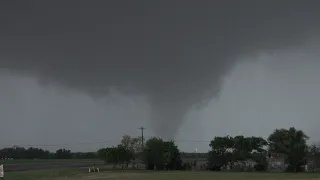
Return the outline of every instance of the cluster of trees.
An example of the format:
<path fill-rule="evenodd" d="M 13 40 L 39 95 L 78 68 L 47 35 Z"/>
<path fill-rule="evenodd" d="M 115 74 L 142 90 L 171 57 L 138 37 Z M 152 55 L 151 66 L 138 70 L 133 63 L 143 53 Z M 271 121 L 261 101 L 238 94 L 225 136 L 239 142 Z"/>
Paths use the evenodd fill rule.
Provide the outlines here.
<path fill-rule="evenodd" d="M 288 166 L 287 170 L 290 171 L 296 172 L 301 171 L 303 171 L 303 166 L 307 164 L 308 160 L 307 154 L 309 149 L 308 150 L 307 140 L 310 138 L 301 130 L 296 130 L 295 128 L 294 128 L 287 129 L 282 129 L 276 130 L 269 136 L 268 141 L 269 148 L 270 152 L 276 153 L 280 153 L 285 155 L 285 162 Z"/>
<path fill-rule="evenodd" d="M 269 164 L 268 159 L 274 154 L 281 154 L 284 158 L 284 163 L 286 166 L 286 170 L 292 172 L 299 172 L 304 170 L 306 164 L 312 160 L 313 167 L 320 165 L 320 154 L 319 149 L 314 146 L 309 147 L 307 144 L 308 137 L 303 131 L 292 128 L 287 129 L 277 129 L 266 139 L 259 137 L 251 137 L 237 136 L 233 137 L 229 136 L 219 137 L 215 137 L 210 143 L 211 150 L 207 154 L 199 153 L 181 153 L 173 141 L 168 141 L 158 138 L 152 138 L 146 141 L 145 145 L 142 148 L 141 137 L 133 138 L 126 135 L 118 146 L 101 149 L 98 152 L 99 157 L 103 159 L 105 162 L 114 164 L 114 166 L 122 163 L 122 167 L 128 166 L 129 163 L 135 163 L 137 159 L 141 160 L 147 169 L 155 169 L 159 170 L 168 169 L 173 170 L 182 169 L 186 169 L 181 157 L 196 157 L 194 164 L 195 166 L 197 158 L 207 158 L 206 169 L 221 171 L 227 167 L 232 169 L 238 162 L 253 162 L 250 170 L 259 171 L 267 170 Z"/>
<path fill-rule="evenodd" d="M 71 152 L 70 150 L 64 149 L 60 149 L 55 152 L 54 153 L 40 148 L 32 148 L 34 147 L 27 148 L 19 147 L 15 146 L 15 147 L 8 148 L 4 148 L 0 150 L 0 158 L 3 159 L 93 159 L 98 158 L 97 154 L 94 152 L 88 152 L 84 153 L 78 152 Z"/>
<path fill-rule="evenodd" d="M 0 158 L 17 159 L 91 159 L 98 158 L 102 159 L 106 162 L 115 166 L 120 165 L 124 168 L 131 164 L 132 168 L 136 168 L 138 164 L 144 164 L 147 169 L 151 169 L 162 170 L 166 169 L 171 170 L 180 170 L 189 169 L 196 166 L 198 160 L 207 159 L 205 169 L 218 171 L 228 169 L 233 169 L 239 165 L 239 162 L 248 162 L 252 162 L 250 168 L 255 171 L 262 171 L 267 170 L 269 165 L 268 160 L 273 154 L 280 155 L 284 158 L 284 163 L 287 171 L 294 172 L 304 171 L 306 163 L 311 172 L 320 167 L 320 150 L 315 146 L 307 146 L 308 137 L 303 131 L 292 128 L 286 129 L 277 129 L 268 136 L 267 140 L 260 137 L 228 136 L 224 136 L 216 137 L 211 141 L 209 145 L 211 149 L 208 153 L 181 153 L 173 141 L 166 141 L 160 138 L 149 138 L 144 145 L 141 137 L 131 137 L 127 135 L 123 136 L 120 144 L 114 147 L 109 147 L 101 149 L 96 153 L 76 153 L 66 149 L 59 149 L 54 153 L 38 148 L 27 148 L 19 147 L 5 148 L 0 150 Z"/>
<path fill-rule="evenodd" d="M 126 135 L 124 137 L 123 135 L 121 142 L 118 146 L 114 147 L 110 147 L 99 149 L 97 153 L 98 157 L 103 160 L 107 163 L 111 164 L 115 167 L 120 164 L 122 165 L 122 168 L 126 167 L 131 163 L 132 163 L 134 168 L 135 166 L 135 159 L 141 155 L 142 147 L 142 138 L 138 137 L 136 138 Z"/>
<path fill-rule="evenodd" d="M 182 169 L 182 161 L 180 156 L 180 152 L 178 148 L 173 141 L 165 141 L 159 138 L 152 138 L 147 141 L 143 150 L 142 157 L 147 169 L 151 170 L 152 169 L 161 170 L 165 169 L 170 170 L 175 170 Z"/>
<path fill-rule="evenodd" d="M 273 133 L 269 135 L 267 141 L 260 137 L 246 137 L 240 136 L 232 137 L 228 136 L 224 137 L 217 137 L 212 140 L 210 144 L 211 149 L 212 149 L 209 153 L 209 159 L 210 167 L 214 170 L 219 169 L 224 166 L 232 166 L 234 162 L 238 161 L 242 161 L 250 159 L 257 163 L 255 165 L 255 170 L 266 170 L 268 165 L 267 161 L 266 159 L 271 157 L 274 154 L 280 155 L 284 158 L 284 162 L 283 162 L 286 166 L 286 170 L 290 172 L 300 172 L 305 170 L 305 165 L 307 165 L 311 158 L 315 158 L 319 153 L 318 149 L 314 146 L 312 150 L 314 151 L 312 155 L 311 154 L 310 148 L 307 144 L 308 137 L 302 130 L 298 130 L 292 127 L 288 129 L 276 129 Z"/>
<path fill-rule="evenodd" d="M 267 145 L 267 141 L 260 137 L 250 137 L 238 136 L 234 137 L 228 136 L 223 137 L 215 137 L 209 145 L 212 148 L 208 155 L 208 167 L 212 170 L 219 170 L 223 167 L 231 166 L 231 170 L 235 162 L 244 161 L 251 159 L 257 163 L 255 169 L 258 170 L 264 170 L 266 165 L 266 153 L 265 146 Z"/>
<path fill-rule="evenodd" d="M 159 169 L 157 170 L 166 169 L 181 169 L 182 165 L 182 162 L 180 158 L 180 152 L 178 148 L 173 141 L 165 141 L 159 138 L 152 138 L 146 141 L 145 145 L 143 146 L 141 137 L 133 138 L 125 134 L 122 139 L 121 143 L 114 147 L 109 147 L 98 150 L 98 156 L 102 159 L 107 163 L 112 164 L 116 167 L 116 166 L 121 164 L 122 168 L 127 167 L 130 162 L 133 168 L 136 168 L 136 164 L 143 162 L 146 166 L 147 169 Z"/>

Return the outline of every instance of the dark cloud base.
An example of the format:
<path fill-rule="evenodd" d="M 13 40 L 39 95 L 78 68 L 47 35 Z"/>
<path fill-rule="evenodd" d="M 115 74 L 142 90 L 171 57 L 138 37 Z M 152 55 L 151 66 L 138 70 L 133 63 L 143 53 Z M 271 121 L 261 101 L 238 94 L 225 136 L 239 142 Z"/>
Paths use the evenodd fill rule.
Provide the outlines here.
<path fill-rule="evenodd" d="M 231 69 L 241 56 L 264 52 L 272 52 L 276 50 L 293 46 L 303 46 L 306 38 L 318 36 L 319 24 L 318 18 L 320 14 L 318 1 L 255 1 L 251 0 L 239 1 L 163 1 L 159 2 L 143 1 L 39 1 L 34 0 L 24 1 L 12 1 L 0 2 L 0 22 L 2 27 L 0 31 L 0 59 L 1 67 L 10 69 L 20 73 L 27 73 L 38 77 L 41 83 L 58 83 L 73 89 L 84 91 L 94 96 L 105 95 L 110 87 L 114 87 L 126 93 L 141 93 L 147 96 L 152 107 L 152 119 L 155 131 L 160 135 L 172 138 L 182 122 L 183 116 L 193 104 L 212 98 L 218 95 L 222 77 Z M 168 123 L 173 124 L 169 128 Z"/>

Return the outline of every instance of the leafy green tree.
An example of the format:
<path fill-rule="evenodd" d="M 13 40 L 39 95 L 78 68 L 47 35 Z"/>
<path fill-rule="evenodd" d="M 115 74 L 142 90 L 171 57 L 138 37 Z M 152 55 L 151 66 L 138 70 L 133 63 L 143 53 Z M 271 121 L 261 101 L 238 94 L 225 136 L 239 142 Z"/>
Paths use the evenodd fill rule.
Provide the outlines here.
<path fill-rule="evenodd" d="M 117 147 L 108 147 L 108 149 L 107 147 L 105 151 L 106 155 L 105 153 L 105 158 L 104 158 L 107 163 L 109 164 L 113 164 L 114 168 L 115 167 L 119 164 L 118 150 Z"/>
<path fill-rule="evenodd" d="M 241 161 L 245 160 L 250 157 L 251 154 L 253 149 L 251 145 L 251 138 L 246 138 L 243 136 L 237 136 L 233 138 L 232 158 L 233 161 L 237 161 L 237 160 Z"/>
<path fill-rule="evenodd" d="M 264 139 L 261 137 L 256 137 L 252 136 L 254 137 L 250 137 L 250 142 L 251 142 L 250 144 L 253 151 L 260 153 L 265 153 L 266 151 L 266 146 L 268 146 L 268 142 Z"/>
<path fill-rule="evenodd" d="M 307 159 L 306 159 L 308 147 L 306 143 L 309 137 L 301 130 L 297 130 L 293 127 L 292 127 L 288 129 L 276 129 L 268 138 L 270 151 L 273 152 L 284 154 L 286 155 L 285 163 L 289 165 L 288 166 L 287 171 L 294 172 L 298 172 L 303 171 L 303 170 L 302 166 L 306 164 L 307 163 Z"/>
<path fill-rule="evenodd" d="M 180 157 L 180 152 L 179 150 L 173 141 L 163 141 L 162 139 L 158 138 L 150 138 L 145 144 L 144 152 L 143 153 L 144 157 L 144 161 L 146 165 L 147 169 L 155 169 L 159 170 L 168 169 L 181 169 L 182 167 L 182 163 Z"/>
<path fill-rule="evenodd" d="M 230 160 L 231 162 L 232 154 L 232 150 L 234 146 L 234 142 L 232 137 L 228 136 L 224 136 L 226 137 L 216 137 L 211 141 L 209 145 L 212 149 L 208 154 L 208 165 L 211 170 L 215 170 L 220 171 L 221 167 L 227 165 Z"/>
<path fill-rule="evenodd" d="M 140 152 L 138 151 L 142 151 L 142 141 L 141 137 L 132 137 L 128 135 L 124 135 L 122 138 L 121 143 L 119 143 L 127 149 L 135 153 Z"/>
<path fill-rule="evenodd" d="M 144 161 L 147 167 L 147 169 L 163 169 L 164 165 L 164 156 L 163 158 L 164 152 L 164 142 L 162 139 L 158 138 L 152 138 L 147 141 L 146 141 L 143 154 L 144 156 Z"/>
<path fill-rule="evenodd" d="M 124 165 L 128 166 L 128 165 L 131 161 L 132 160 L 134 155 L 132 151 L 131 151 L 127 148 L 121 145 L 118 145 L 116 148 L 118 160 L 118 162 L 122 164 L 122 168 L 124 168 Z"/>
<path fill-rule="evenodd" d="M 142 146 L 142 141 L 141 137 L 132 137 L 128 135 L 124 135 L 122 138 L 120 145 L 126 148 L 131 154 L 131 158 L 133 159 L 129 160 L 132 162 L 132 168 L 135 168 L 136 159 L 139 158 L 141 158 Z M 128 166 L 129 161 L 128 160 L 126 166 Z"/>
<path fill-rule="evenodd" d="M 118 147 L 109 147 L 101 149 L 99 149 L 97 153 L 100 159 L 104 160 L 106 163 L 111 164 L 115 167 L 119 164 L 122 164 L 122 168 L 123 168 L 125 163 L 126 165 L 132 158 L 132 154 L 128 149 L 121 145 L 116 146 Z"/>
<path fill-rule="evenodd" d="M 173 141 L 165 141 L 164 144 L 164 164 L 166 169 L 174 170 L 183 168 L 182 167 L 182 161 L 180 157 L 180 152 L 178 148 Z"/>
<path fill-rule="evenodd" d="M 249 159 L 260 160 L 256 163 L 263 163 L 262 158 L 266 155 L 264 147 L 267 145 L 267 141 L 260 137 L 251 137 L 237 136 L 233 137 L 229 136 L 224 137 L 215 137 L 210 143 L 211 151 L 209 151 L 208 156 L 209 168 L 212 170 L 216 170 L 220 171 L 221 167 L 226 166 L 230 163 L 232 164 L 237 161 L 241 161 Z"/>
<path fill-rule="evenodd" d="M 267 170 L 268 164 L 266 157 L 267 157 L 267 148 L 268 142 L 264 139 L 261 137 L 257 137 L 251 136 L 253 137 L 246 137 L 246 139 L 249 143 L 248 145 L 246 159 L 250 159 L 256 162 L 257 163 L 254 168 L 257 171 L 263 171 Z"/>

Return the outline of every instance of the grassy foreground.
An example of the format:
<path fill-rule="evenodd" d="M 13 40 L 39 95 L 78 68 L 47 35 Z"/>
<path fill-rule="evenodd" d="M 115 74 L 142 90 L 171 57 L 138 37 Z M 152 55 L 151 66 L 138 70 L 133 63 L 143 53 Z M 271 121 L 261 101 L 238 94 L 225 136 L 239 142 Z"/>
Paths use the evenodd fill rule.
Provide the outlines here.
<path fill-rule="evenodd" d="M 51 169 L 37 170 L 23 171 L 13 172 L 9 172 L 5 173 L 5 177 L 3 177 L 7 180 L 37 180 L 48 179 L 57 178 L 74 177 L 80 174 L 84 174 L 87 173 L 87 169 L 81 168 L 61 168 L 59 169 Z"/>
<path fill-rule="evenodd" d="M 320 174 L 312 173 L 287 174 L 285 173 L 245 173 L 203 172 L 173 172 L 165 171 L 161 172 L 143 171 L 106 171 L 98 173 L 88 173 L 87 169 L 71 168 L 65 168 L 67 169 L 41 170 L 34 171 L 14 172 L 5 174 L 5 179 L 12 180 L 61 180 L 65 179 L 72 180 L 107 180 L 112 179 L 135 180 L 291 180 L 295 179 L 300 180 L 320 180 Z"/>

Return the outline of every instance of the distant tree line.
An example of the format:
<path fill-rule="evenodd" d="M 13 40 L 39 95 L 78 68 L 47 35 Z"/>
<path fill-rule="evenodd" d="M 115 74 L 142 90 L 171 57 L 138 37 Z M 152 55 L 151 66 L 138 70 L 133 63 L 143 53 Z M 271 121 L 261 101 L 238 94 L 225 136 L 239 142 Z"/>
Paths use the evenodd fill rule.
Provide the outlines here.
<path fill-rule="evenodd" d="M 308 136 L 301 130 L 300 131 L 292 127 L 288 129 L 276 129 L 266 139 L 259 137 L 245 137 L 241 135 L 235 136 L 218 136 L 213 138 L 209 144 L 210 150 L 208 153 L 190 153 L 180 152 L 174 141 L 167 141 L 156 137 L 148 139 L 145 143 L 142 143 L 142 138 L 124 135 L 119 145 L 100 149 L 96 152 L 89 152 L 85 153 L 75 152 L 65 149 L 60 149 L 55 152 L 51 152 L 38 148 L 32 148 L 15 147 L 0 149 L 0 159 L 90 159 L 99 158 L 116 168 L 118 166 L 124 169 L 131 165 L 131 168 L 139 168 L 142 164 L 146 169 L 153 170 L 194 170 L 198 168 L 205 170 L 220 171 L 265 171 L 273 168 L 272 161 L 283 162 L 283 171 L 296 172 L 300 172 L 304 171 L 313 172 L 320 171 L 320 151 L 318 147 L 314 145 L 310 146 L 307 145 Z"/>
<path fill-rule="evenodd" d="M 71 152 L 70 150 L 64 149 L 60 149 L 55 152 L 51 152 L 40 148 L 36 148 L 30 147 L 31 148 L 15 147 L 11 147 L 9 148 L 4 148 L 0 150 L 0 158 L 3 159 L 93 159 L 98 158 L 97 153 L 95 152 L 84 152 L 86 153 L 78 152 Z"/>
<path fill-rule="evenodd" d="M 125 135 L 118 146 L 103 148 L 98 151 L 99 158 L 103 159 L 106 163 L 111 164 L 115 167 L 119 165 L 123 168 L 125 168 L 132 163 L 132 168 L 136 168 L 136 162 L 144 164 L 145 168 L 151 170 L 189 170 L 194 169 L 199 166 L 203 169 L 215 171 L 265 171 L 270 168 L 272 159 L 277 159 L 277 157 L 282 157 L 283 166 L 285 171 L 292 172 L 301 172 L 307 170 L 311 172 L 320 167 L 320 150 L 315 146 L 308 146 L 307 141 L 309 137 L 301 130 L 292 127 L 288 129 L 277 129 L 269 135 L 267 139 L 260 137 L 245 137 L 241 135 L 233 137 L 227 136 L 214 137 L 209 145 L 211 149 L 208 153 L 181 153 L 173 141 L 167 141 L 156 137 L 148 139 L 143 148 L 140 137 L 135 138 Z M 206 159 L 206 163 L 199 164 L 199 159 Z"/>

